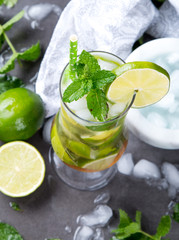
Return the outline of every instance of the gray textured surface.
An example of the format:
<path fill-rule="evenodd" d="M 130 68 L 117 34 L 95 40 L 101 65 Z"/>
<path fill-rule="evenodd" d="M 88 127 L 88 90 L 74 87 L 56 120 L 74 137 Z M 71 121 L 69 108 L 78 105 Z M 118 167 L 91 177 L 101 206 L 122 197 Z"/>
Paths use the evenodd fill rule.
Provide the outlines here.
<path fill-rule="evenodd" d="M 72 240 L 75 229 L 77 228 L 76 219 L 78 215 L 85 213 L 94 208 L 94 200 L 99 193 L 109 192 L 111 197 L 108 204 L 114 211 L 114 217 L 109 226 L 117 226 L 117 212 L 120 207 L 128 212 L 131 217 L 133 217 L 137 209 L 143 212 L 142 225 L 144 229 L 153 234 L 161 216 L 165 214 L 170 200 L 166 191 L 157 189 L 148 185 L 142 180 L 135 179 L 118 173 L 108 186 L 97 191 L 91 192 L 80 191 L 70 188 L 58 179 L 50 165 L 48 159 L 48 151 L 50 146 L 42 141 L 42 137 L 41 130 L 28 141 L 40 150 L 45 160 L 47 169 L 45 179 L 41 187 L 34 193 L 24 198 L 13 199 L 0 193 L 0 220 L 13 225 L 21 234 L 25 240 L 43 240 L 46 238 L 53 238 L 57 237 L 66 240 Z M 43 23 L 44 30 L 32 30 L 28 22 L 24 19 L 17 23 L 15 28 L 9 32 L 13 42 L 16 42 L 17 46 L 25 45 L 28 46 L 40 39 L 44 51 L 50 39 L 54 26 L 58 19 L 55 15 L 51 14 Z M 136 163 L 140 158 L 145 158 L 158 164 L 160 164 L 165 161 L 176 163 L 178 162 L 179 150 L 172 151 L 155 148 L 148 145 L 140 141 L 130 133 L 130 140 L 127 148 L 127 152 L 132 152 Z M 13 73 L 17 75 L 27 82 L 39 69 L 40 61 L 36 63 L 26 64 L 20 69 L 17 67 Z M 20 0 L 14 9 L 4 11 L 6 19 L 16 13 L 26 5 L 32 1 L 24 1 Z M 176 223 L 172 223 L 172 228 L 169 237 L 173 240 L 179 240 L 179 225 Z M 18 203 L 24 212 L 15 212 L 9 205 L 10 200 Z M 50 2 L 58 5 L 63 8 L 67 1 L 63 0 L 54 0 Z M 73 229 L 71 235 L 64 230 L 67 225 Z M 109 240 L 109 231 L 107 228 L 105 240 Z M 43 1 L 34 0 L 33 4 Z"/>

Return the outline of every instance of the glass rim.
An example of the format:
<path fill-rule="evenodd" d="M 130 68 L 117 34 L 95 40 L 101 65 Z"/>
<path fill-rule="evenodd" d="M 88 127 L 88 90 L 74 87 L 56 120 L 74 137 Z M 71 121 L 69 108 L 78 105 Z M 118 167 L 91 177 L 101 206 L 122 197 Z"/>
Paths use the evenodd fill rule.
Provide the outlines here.
<path fill-rule="evenodd" d="M 69 64 L 69 61 L 65 66 L 62 72 L 60 77 L 59 88 L 60 95 L 61 101 L 67 110 L 74 116 L 82 121 L 83 121 L 89 124 L 101 125 L 112 122 L 123 117 L 129 110 L 134 102 L 136 96 L 136 92 L 135 90 L 131 100 L 125 110 L 118 115 L 112 118 L 101 122 L 97 121 L 93 121 L 82 118 L 76 114 L 69 108 L 65 102 L 63 102 L 62 97 L 61 86 L 63 75 L 66 69 Z M 112 53 L 110 53 L 106 51 L 94 50 L 96 51 L 89 51 L 87 52 L 94 53 L 105 53 L 113 56 L 117 58 L 122 62 L 125 63 L 125 61 L 116 55 Z"/>

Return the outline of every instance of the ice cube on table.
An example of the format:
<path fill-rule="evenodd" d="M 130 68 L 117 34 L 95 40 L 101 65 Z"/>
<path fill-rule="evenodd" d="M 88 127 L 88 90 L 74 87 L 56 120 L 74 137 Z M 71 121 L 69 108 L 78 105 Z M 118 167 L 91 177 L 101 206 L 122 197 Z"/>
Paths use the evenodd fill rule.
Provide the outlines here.
<path fill-rule="evenodd" d="M 94 202 L 95 204 L 106 203 L 109 201 L 110 197 L 109 193 L 107 192 L 100 194 L 94 199 Z"/>
<path fill-rule="evenodd" d="M 105 205 L 97 205 L 92 211 L 86 214 L 82 215 L 81 214 L 78 218 L 78 223 L 82 225 L 86 225 L 92 227 L 104 227 L 109 221 L 112 216 L 113 215 L 112 210 L 109 206 Z"/>
<path fill-rule="evenodd" d="M 169 184 L 173 186 L 177 189 L 179 189 L 179 172 L 176 167 L 173 164 L 166 162 L 164 164 L 163 162 L 162 168 L 162 172 L 164 175 Z"/>
<path fill-rule="evenodd" d="M 126 175 L 130 175 L 132 173 L 134 166 L 133 157 L 132 159 L 132 154 L 130 153 L 126 153 L 122 155 L 122 156 L 117 163 L 117 165 L 118 171 Z"/>
<path fill-rule="evenodd" d="M 76 230 L 74 235 L 73 240 L 91 240 L 93 239 L 94 231 L 93 229 L 87 226 L 79 226 Z"/>
<path fill-rule="evenodd" d="M 161 175 L 160 171 L 157 165 L 147 160 L 143 159 L 142 159 L 134 166 L 133 173 L 134 176 L 139 178 L 150 179 L 150 178 L 159 179 Z"/>
<path fill-rule="evenodd" d="M 102 229 L 100 228 L 96 228 L 93 240 L 104 240 L 105 238 L 104 237 L 104 233 Z"/>

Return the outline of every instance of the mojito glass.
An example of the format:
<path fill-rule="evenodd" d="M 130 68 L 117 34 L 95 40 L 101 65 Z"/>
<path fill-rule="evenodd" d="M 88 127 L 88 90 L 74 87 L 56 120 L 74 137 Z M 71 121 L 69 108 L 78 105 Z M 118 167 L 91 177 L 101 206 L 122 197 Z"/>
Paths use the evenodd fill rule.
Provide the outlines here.
<path fill-rule="evenodd" d="M 75 188 L 83 190 L 94 190 L 105 186 L 114 176 L 116 172 L 116 163 L 124 152 L 126 148 L 128 140 L 128 134 L 125 122 L 126 115 L 133 103 L 135 96 L 128 100 L 128 102 L 117 103 L 108 102 L 109 108 L 108 118 L 104 121 L 98 121 L 94 119 L 87 108 L 86 98 L 85 96 L 78 100 L 71 103 L 64 103 L 62 99 L 64 91 L 71 82 L 69 74 L 69 65 L 67 65 L 62 74 L 60 81 L 60 87 L 61 107 L 54 119 L 51 132 L 51 141 L 54 152 L 52 154 L 52 162 L 58 176 L 67 184 Z M 101 69 L 109 70 L 111 71 L 124 63 L 120 58 L 110 53 L 97 51 L 99 52 L 90 52 L 97 59 Z"/>

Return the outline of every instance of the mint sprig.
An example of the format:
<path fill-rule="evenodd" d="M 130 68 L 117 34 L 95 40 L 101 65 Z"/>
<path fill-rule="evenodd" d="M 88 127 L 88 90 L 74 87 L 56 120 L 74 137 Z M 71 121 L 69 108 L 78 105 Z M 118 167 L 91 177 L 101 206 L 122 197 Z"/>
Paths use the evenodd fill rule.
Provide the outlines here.
<path fill-rule="evenodd" d="M 15 228 L 10 225 L 6 223 L 2 223 L 1 221 L 0 226 L 0 239 L 7 240 L 11 240 L 9 239 L 16 240 L 23 240 L 23 239 L 20 234 L 19 234 Z"/>
<path fill-rule="evenodd" d="M 170 230 L 171 226 L 171 221 L 170 216 L 167 215 L 162 217 L 159 224 L 155 235 L 151 235 L 145 232 L 141 229 L 141 213 L 140 211 L 136 211 L 136 214 L 135 221 L 132 221 L 129 217 L 126 212 L 120 209 L 119 211 L 120 217 L 120 223 L 117 229 L 113 230 L 113 233 L 115 233 L 115 236 L 113 236 L 112 240 L 119 240 L 117 239 L 125 240 L 123 239 L 130 240 L 160 240 L 167 235 Z"/>
<path fill-rule="evenodd" d="M 10 8 L 14 6 L 18 1 L 19 0 L 0 0 L 0 5 L 4 4 L 8 7 Z"/>
<path fill-rule="evenodd" d="M 105 121 L 107 118 L 109 108 L 105 94 L 106 87 L 116 78 L 115 74 L 109 71 L 105 70 L 101 70 L 100 66 L 96 58 L 88 52 L 83 50 L 79 57 L 79 61 L 75 63 L 76 74 L 77 78 L 68 86 L 64 92 L 63 97 L 63 101 L 69 103 L 75 100 L 75 101 L 87 94 L 86 100 L 87 98 L 87 106 L 89 110 L 93 117 L 100 121 Z"/>
<path fill-rule="evenodd" d="M 17 60 L 20 65 L 21 61 L 21 60 L 26 61 L 34 61 L 38 59 L 40 55 L 40 46 L 39 41 L 37 44 L 33 45 L 28 49 L 24 50 L 26 51 L 20 52 L 16 51 L 16 50 L 11 41 L 8 37 L 6 33 L 6 31 L 10 30 L 14 24 L 20 20 L 23 16 L 24 15 L 24 11 L 21 11 L 7 22 L 3 25 L 0 25 L 0 46 L 1 48 L 4 41 L 6 41 L 10 48 L 12 52 L 11 58 L 10 58 L 0 70 L 0 74 L 6 73 L 14 69 L 16 60 Z"/>

